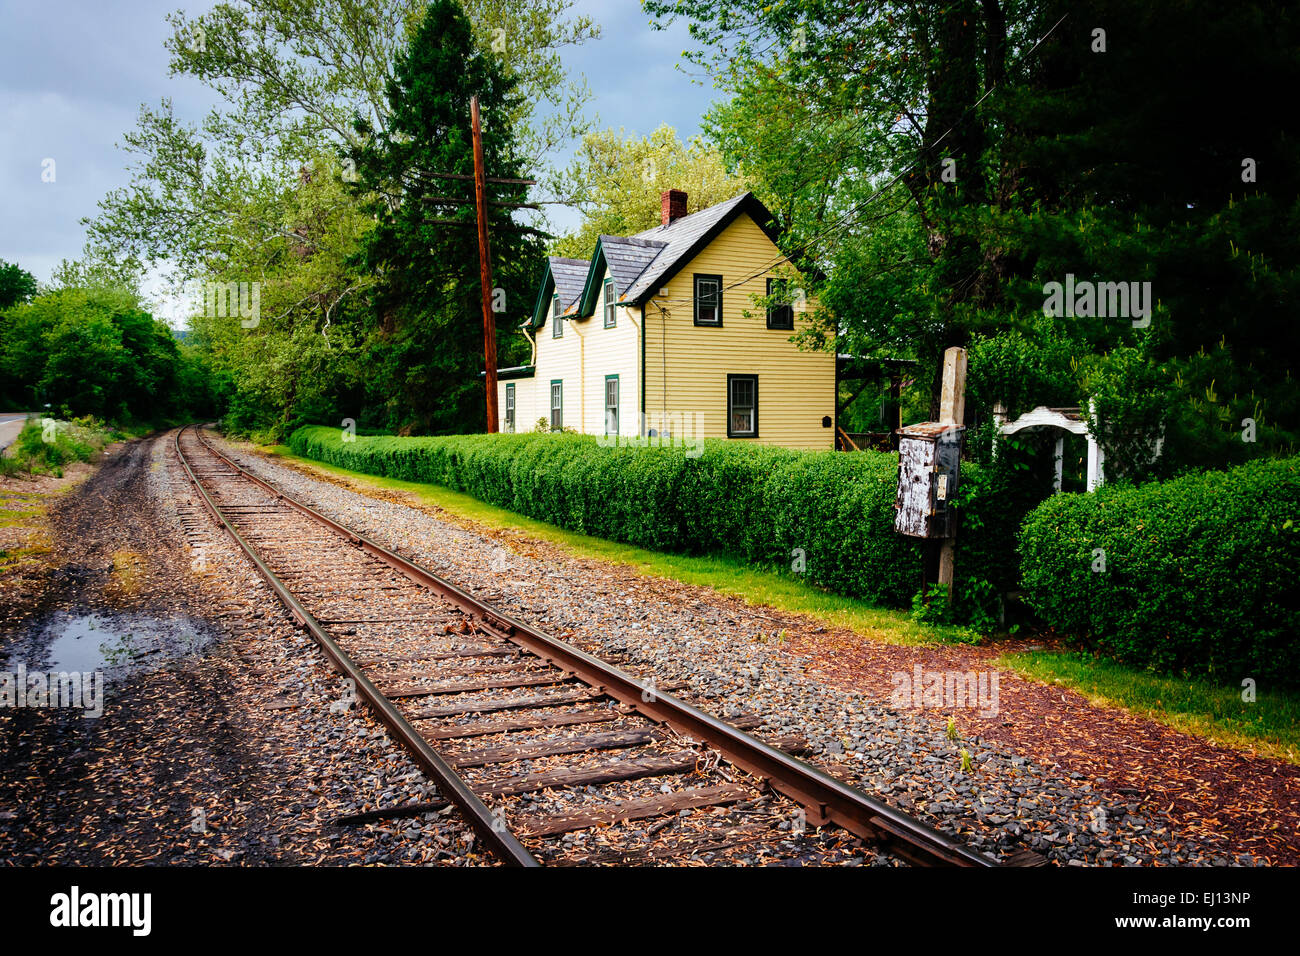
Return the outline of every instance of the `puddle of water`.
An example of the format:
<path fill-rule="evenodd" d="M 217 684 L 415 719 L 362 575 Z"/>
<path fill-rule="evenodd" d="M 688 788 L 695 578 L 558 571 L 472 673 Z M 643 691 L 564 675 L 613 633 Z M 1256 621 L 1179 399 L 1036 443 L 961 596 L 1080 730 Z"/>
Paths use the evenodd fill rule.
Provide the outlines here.
<path fill-rule="evenodd" d="M 140 615 L 74 615 L 60 612 L 48 619 L 8 649 L 7 669 L 12 670 L 21 662 L 30 670 L 93 672 L 98 670 L 117 676 L 152 670 L 172 659 L 200 653 L 213 639 L 205 623 L 188 617 L 157 618 Z"/>
<path fill-rule="evenodd" d="M 117 657 L 120 652 L 128 648 L 131 637 L 114 635 L 101 621 L 93 616 L 74 618 L 67 622 L 46 648 L 43 662 L 52 672 L 60 670 L 90 672 L 107 667 L 110 656 Z"/>

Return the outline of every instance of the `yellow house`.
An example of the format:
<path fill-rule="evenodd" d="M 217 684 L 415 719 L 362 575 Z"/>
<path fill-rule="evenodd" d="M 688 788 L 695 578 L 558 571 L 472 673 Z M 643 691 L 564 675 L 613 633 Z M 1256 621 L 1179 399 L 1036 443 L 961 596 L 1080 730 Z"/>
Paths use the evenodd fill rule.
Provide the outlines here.
<path fill-rule="evenodd" d="M 498 371 L 498 402 L 501 431 L 532 431 L 542 418 L 551 430 L 566 428 L 610 438 L 725 438 L 804 449 L 833 449 L 836 406 L 836 357 L 832 352 L 802 351 L 790 340 L 809 320 L 810 306 L 789 285 L 772 215 L 750 192 L 686 216 L 686 194 L 674 189 L 663 194 L 661 225 L 630 237 L 600 236 L 590 261 L 553 257 L 548 261 L 532 316 L 520 327 L 533 346 L 532 364 Z M 758 302 L 773 296 L 795 301 L 770 308 Z"/>

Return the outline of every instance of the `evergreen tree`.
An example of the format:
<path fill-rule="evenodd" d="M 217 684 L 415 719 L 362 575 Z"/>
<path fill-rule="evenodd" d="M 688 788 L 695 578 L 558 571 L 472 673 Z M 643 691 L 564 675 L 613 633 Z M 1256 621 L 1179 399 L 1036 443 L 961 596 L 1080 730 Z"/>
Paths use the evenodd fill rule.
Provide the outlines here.
<path fill-rule="evenodd" d="M 363 245 L 366 263 L 380 275 L 375 301 L 377 332 L 370 358 L 374 371 L 370 396 L 384 427 L 439 433 L 484 430 L 482 311 L 474 196 L 470 98 L 477 95 L 483 120 L 483 153 L 487 176 L 522 179 L 522 162 L 508 117 L 516 110 L 516 84 L 495 59 L 476 48 L 468 19 L 453 0 L 435 0 L 396 65 L 386 91 L 390 114 L 384 133 L 358 123 L 365 144 L 353 153 L 360 179 L 357 189 L 381 196 L 374 209 L 378 222 Z M 542 258 L 536 234 L 515 222 L 508 206 L 490 205 L 488 211 L 495 305 L 505 308 L 496 314 L 499 356 L 507 363 L 519 346 L 513 327 L 525 317 Z M 490 200 L 515 204 L 524 200 L 525 187 L 489 183 Z"/>

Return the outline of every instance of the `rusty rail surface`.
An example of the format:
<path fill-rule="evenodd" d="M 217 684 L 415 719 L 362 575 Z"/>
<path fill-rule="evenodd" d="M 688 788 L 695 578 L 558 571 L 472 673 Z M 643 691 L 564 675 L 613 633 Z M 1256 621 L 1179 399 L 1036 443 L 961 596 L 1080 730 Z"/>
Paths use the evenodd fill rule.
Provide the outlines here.
<path fill-rule="evenodd" d="M 196 425 L 190 427 L 204 449 L 239 476 L 275 496 L 276 500 L 317 522 L 416 583 L 437 593 L 462 611 L 481 631 L 511 642 L 636 713 L 720 752 L 733 766 L 755 776 L 802 807 L 811 826 L 834 824 L 881 849 L 916 864 L 991 867 L 1005 865 L 974 851 L 945 834 L 721 720 L 601 660 L 494 609 L 452 583 L 307 506 L 260 477 L 250 473 L 208 443 Z M 369 679 L 235 529 L 205 489 L 180 447 L 181 429 L 175 435 L 176 452 L 206 507 L 248 556 L 275 593 L 326 652 L 337 668 L 356 682 L 357 689 L 402 744 L 466 816 L 473 828 L 503 861 L 518 865 L 539 865 L 539 861 L 501 823 L 485 803 Z M 1013 865 L 1032 865 L 1042 860 L 1023 851 L 1012 860 Z"/>

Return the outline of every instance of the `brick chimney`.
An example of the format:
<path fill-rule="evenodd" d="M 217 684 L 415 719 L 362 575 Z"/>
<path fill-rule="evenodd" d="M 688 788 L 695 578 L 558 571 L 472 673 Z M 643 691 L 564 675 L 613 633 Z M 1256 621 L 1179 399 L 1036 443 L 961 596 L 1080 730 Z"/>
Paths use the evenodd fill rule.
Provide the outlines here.
<path fill-rule="evenodd" d="M 672 189 L 661 193 L 661 224 L 667 226 L 673 221 L 687 215 L 687 205 L 688 193 L 678 190 Z"/>

